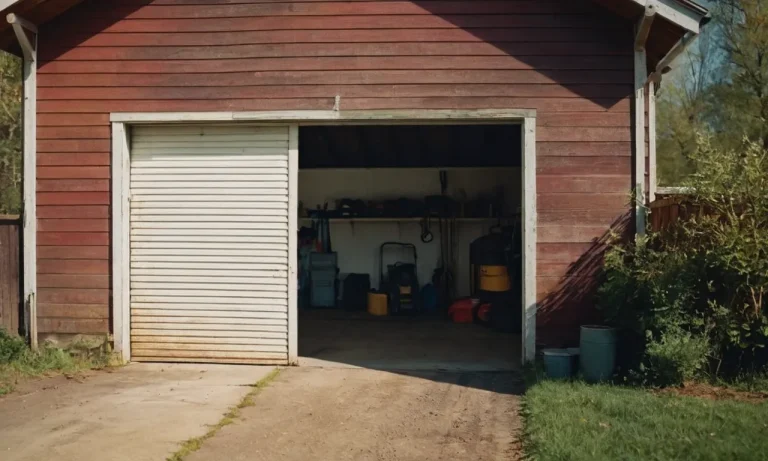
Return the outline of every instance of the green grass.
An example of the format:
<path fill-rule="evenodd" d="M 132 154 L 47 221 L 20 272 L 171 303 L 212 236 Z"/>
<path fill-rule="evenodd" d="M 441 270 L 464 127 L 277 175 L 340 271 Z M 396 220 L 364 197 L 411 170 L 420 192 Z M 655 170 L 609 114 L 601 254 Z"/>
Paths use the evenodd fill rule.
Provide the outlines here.
<path fill-rule="evenodd" d="M 590 385 L 580 382 L 542 381 L 532 386 L 524 396 L 525 440 L 526 453 L 533 459 L 541 461 L 566 460 L 570 461 L 589 460 L 763 460 L 768 452 L 768 403 L 755 404 L 727 400 L 714 401 L 697 398 L 657 394 L 644 389 L 625 388 L 608 385 Z"/>
<path fill-rule="evenodd" d="M 254 397 L 278 376 L 280 370 L 276 369 L 252 386 L 252 390 L 235 406 L 228 411 L 217 424 L 210 426 L 208 431 L 204 435 L 186 440 L 174 454 L 167 458 L 167 461 L 182 461 L 189 455 L 199 450 L 207 440 L 213 437 L 223 428 L 233 423 L 240 418 L 242 409 L 249 407 L 254 405 Z"/>
<path fill-rule="evenodd" d="M 89 369 L 102 368 L 109 365 L 111 357 L 108 351 L 99 346 L 80 344 L 74 344 L 67 350 L 52 347 L 45 345 L 41 346 L 38 351 L 31 351 L 23 339 L 9 335 L 4 331 L 0 329 L 0 397 L 14 390 L 17 384 L 22 380 L 56 373 L 73 374 Z"/>
<path fill-rule="evenodd" d="M 726 387 L 740 391 L 747 392 L 768 392 L 768 372 L 763 372 L 759 373 L 751 374 L 741 376 L 734 379 L 724 380 L 715 380 L 713 384 Z"/>

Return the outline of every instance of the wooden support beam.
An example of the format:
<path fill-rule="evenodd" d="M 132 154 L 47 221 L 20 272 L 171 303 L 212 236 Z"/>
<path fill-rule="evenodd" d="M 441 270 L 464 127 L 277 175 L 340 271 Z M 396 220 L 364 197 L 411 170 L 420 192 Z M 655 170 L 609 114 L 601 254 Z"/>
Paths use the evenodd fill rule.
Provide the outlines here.
<path fill-rule="evenodd" d="M 37 87 L 37 27 L 14 14 L 8 14 L 7 19 L 13 28 L 23 52 L 23 194 L 23 217 L 24 246 L 23 250 L 24 272 L 24 299 L 27 330 L 30 340 L 30 344 L 33 349 L 38 349 L 37 308 L 36 304 L 37 272 L 37 229 L 36 206 L 36 167 Z M 28 32 L 32 34 L 31 38 Z"/>
<path fill-rule="evenodd" d="M 657 13 L 657 9 L 654 0 L 649 0 L 647 5 L 646 5 L 644 13 L 638 25 L 635 43 L 635 50 L 641 50 L 645 49 L 646 43 L 649 36 L 655 18 Z"/>
<path fill-rule="evenodd" d="M 37 39 L 37 27 L 28 21 L 12 13 L 7 15 L 7 21 L 12 27 L 22 50 L 25 61 L 36 61 Z M 27 32 L 33 34 L 31 39 Z"/>
<path fill-rule="evenodd" d="M 651 80 L 648 84 L 648 124 L 649 128 L 648 157 L 648 171 L 649 191 L 648 189 L 649 202 L 654 202 L 656 198 L 657 182 L 657 163 L 656 152 L 657 148 L 656 131 L 656 83 Z"/>
<path fill-rule="evenodd" d="M 634 134 L 633 155 L 635 160 L 634 177 L 636 235 L 645 235 L 646 217 L 645 164 L 646 160 L 645 129 L 645 91 L 647 76 L 647 61 L 645 49 L 634 52 L 635 82 L 635 95 L 633 109 L 633 126 Z"/>
<path fill-rule="evenodd" d="M 667 72 L 676 58 L 682 54 L 694 40 L 698 35 L 688 31 L 681 39 L 658 63 L 655 70 L 648 78 L 658 84 L 661 80 L 663 74 Z"/>

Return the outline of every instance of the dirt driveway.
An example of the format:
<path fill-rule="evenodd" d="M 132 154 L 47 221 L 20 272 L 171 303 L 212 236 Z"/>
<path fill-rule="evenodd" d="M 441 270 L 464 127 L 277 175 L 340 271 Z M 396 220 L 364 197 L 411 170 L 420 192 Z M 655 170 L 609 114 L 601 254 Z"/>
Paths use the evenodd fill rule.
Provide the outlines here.
<path fill-rule="evenodd" d="M 520 381 L 517 374 L 470 372 L 465 373 L 415 372 L 407 374 L 364 369 L 300 367 L 286 370 L 255 398 L 254 405 L 243 410 L 242 420 L 225 427 L 185 461 L 279 460 L 284 461 L 327 460 L 416 460 L 421 461 L 440 460 L 467 461 L 520 459 L 517 437 L 520 423 L 518 416 Z"/>
<path fill-rule="evenodd" d="M 178 450 L 180 444 L 188 439 L 205 435 L 211 425 L 218 423 L 226 411 L 236 405 L 252 390 L 252 386 L 271 372 L 273 367 L 180 364 L 132 364 L 109 373 L 97 372 L 71 380 L 61 376 L 27 383 L 11 395 L 0 399 L 0 461 L 36 461 L 41 460 L 74 461 L 162 461 Z"/>

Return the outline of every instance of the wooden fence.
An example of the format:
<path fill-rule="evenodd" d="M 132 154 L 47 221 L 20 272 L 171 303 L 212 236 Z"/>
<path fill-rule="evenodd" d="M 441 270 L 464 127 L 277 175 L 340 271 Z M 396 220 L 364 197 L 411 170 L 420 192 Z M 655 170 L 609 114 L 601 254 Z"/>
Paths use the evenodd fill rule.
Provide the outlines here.
<path fill-rule="evenodd" d="M 22 276 L 21 223 L 19 216 L 0 215 L 0 328 L 17 335 L 20 330 L 20 324 L 22 317 L 21 293 L 22 289 L 21 274 Z"/>

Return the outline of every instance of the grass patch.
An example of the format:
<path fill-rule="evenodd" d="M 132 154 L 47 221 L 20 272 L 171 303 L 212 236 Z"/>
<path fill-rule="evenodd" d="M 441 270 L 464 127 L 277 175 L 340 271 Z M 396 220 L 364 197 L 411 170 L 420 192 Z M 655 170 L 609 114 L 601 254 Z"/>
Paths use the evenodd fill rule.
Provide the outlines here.
<path fill-rule="evenodd" d="M 541 461 L 562 460 L 574 461 L 632 459 L 655 460 L 721 460 L 726 459 L 763 460 L 768 452 L 768 403 L 755 404 L 728 400 L 715 401 L 696 398 L 657 394 L 647 390 L 618 387 L 609 385 L 590 385 L 580 382 L 543 381 L 531 386 L 524 397 L 525 443 L 527 454 L 533 459 Z"/>
<path fill-rule="evenodd" d="M 280 369 L 276 369 L 253 385 L 251 391 L 235 406 L 225 413 L 221 420 L 216 424 L 210 427 L 208 431 L 202 436 L 191 438 L 181 444 L 179 450 L 166 459 L 169 461 L 181 461 L 191 454 L 199 450 L 203 445 L 205 441 L 213 437 L 223 428 L 233 423 L 240 418 L 242 409 L 249 407 L 254 405 L 254 398 L 263 389 L 267 386 L 278 376 Z"/>
<path fill-rule="evenodd" d="M 761 373 L 747 374 L 733 379 L 725 380 L 716 380 L 714 384 L 745 392 L 768 392 L 768 372 L 763 372 Z"/>
<path fill-rule="evenodd" d="M 111 359 L 111 354 L 105 344 L 96 345 L 81 343 L 73 344 L 66 350 L 45 345 L 41 346 L 38 351 L 32 351 L 21 337 L 12 336 L 0 329 L 0 397 L 14 390 L 20 380 L 47 375 L 53 373 L 74 374 L 85 370 L 100 368 L 110 365 Z"/>

